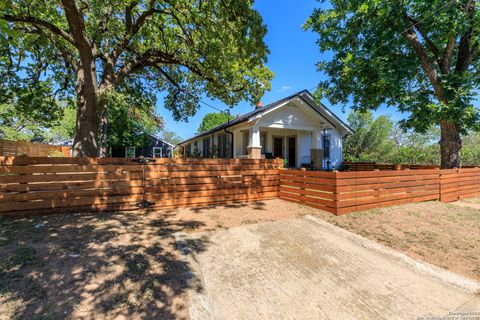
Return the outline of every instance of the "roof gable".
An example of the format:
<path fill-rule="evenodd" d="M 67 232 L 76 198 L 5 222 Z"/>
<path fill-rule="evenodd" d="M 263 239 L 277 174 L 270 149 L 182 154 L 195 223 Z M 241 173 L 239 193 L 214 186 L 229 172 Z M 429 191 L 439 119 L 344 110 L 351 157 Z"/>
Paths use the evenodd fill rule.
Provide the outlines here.
<path fill-rule="evenodd" d="M 179 143 L 182 144 L 197 138 L 208 135 L 241 123 L 253 120 L 255 117 L 259 118 L 267 112 L 271 112 L 288 104 L 292 99 L 297 98 L 301 99 L 303 102 L 317 112 L 320 117 L 335 128 L 340 128 L 349 133 L 353 133 L 353 130 L 324 105 L 322 104 L 317 104 L 312 94 L 307 90 L 303 90 L 272 103 L 256 109 L 250 112 L 224 123 L 209 130 Z"/>

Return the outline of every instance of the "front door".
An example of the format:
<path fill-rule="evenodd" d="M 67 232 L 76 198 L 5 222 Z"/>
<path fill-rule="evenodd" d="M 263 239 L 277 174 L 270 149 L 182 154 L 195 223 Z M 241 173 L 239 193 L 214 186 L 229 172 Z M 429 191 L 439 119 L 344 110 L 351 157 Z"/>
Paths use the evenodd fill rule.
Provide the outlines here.
<path fill-rule="evenodd" d="M 277 158 L 283 158 L 283 138 L 275 137 L 273 139 L 273 145 L 274 157 Z"/>
<path fill-rule="evenodd" d="M 289 137 L 288 140 L 288 166 L 291 167 L 296 167 L 296 137 Z"/>

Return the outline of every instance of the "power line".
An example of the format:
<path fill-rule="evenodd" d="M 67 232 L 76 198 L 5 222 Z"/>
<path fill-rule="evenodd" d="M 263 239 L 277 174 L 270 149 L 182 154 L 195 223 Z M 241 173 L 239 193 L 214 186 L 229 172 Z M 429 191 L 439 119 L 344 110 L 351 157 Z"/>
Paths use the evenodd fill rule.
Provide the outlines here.
<path fill-rule="evenodd" d="M 451 3 L 447 1 L 444 5 L 434 11 L 422 19 L 416 22 L 406 29 L 399 33 L 399 35 L 402 35 L 412 28 L 421 23 L 449 5 Z M 390 42 L 394 40 L 393 36 L 392 38 L 387 41 L 381 45 L 375 48 L 371 51 L 370 56 L 371 56 L 378 50 L 389 44 Z M 319 87 L 318 83 L 317 85 L 313 87 L 308 91 L 311 91 Z"/>

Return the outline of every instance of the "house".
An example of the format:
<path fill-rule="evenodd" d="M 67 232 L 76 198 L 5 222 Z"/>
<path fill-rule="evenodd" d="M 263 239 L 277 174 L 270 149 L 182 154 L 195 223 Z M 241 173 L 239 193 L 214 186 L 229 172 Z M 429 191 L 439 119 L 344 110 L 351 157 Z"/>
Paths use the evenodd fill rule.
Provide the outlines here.
<path fill-rule="evenodd" d="M 159 138 L 154 135 L 145 133 L 139 138 L 140 146 L 129 145 L 125 146 L 115 147 L 110 147 L 110 153 L 111 157 L 116 157 L 137 158 L 141 157 L 154 158 L 172 158 L 174 145 Z"/>
<path fill-rule="evenodd" d="M 344 137 L 352 133 L 352 129 L 342 121 L 332 112 L 322 104 L 318 104 L 309 91 L 304 90 L 280 100 L 264 106 L 260 103 L 250 112 L 180 143 L 177 147 L 178 151 L 187 157 L 249 158 L 253 159 L 268 158 L 281 158 L 286 159 L 286 167 L 311 167 L 315 169 L 331 169 L 339 166 L 342 161 L 342 141 Z"/>

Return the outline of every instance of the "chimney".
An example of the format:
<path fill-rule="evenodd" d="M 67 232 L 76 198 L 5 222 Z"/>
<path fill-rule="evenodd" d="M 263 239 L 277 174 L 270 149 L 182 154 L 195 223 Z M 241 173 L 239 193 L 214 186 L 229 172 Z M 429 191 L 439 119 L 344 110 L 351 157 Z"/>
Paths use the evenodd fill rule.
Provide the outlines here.
<path fill-rule="evenodd" d="M 263 107 L 263 103 L 260 101 L 258 102 L 257 103 L 255 107 L 255 109 L 257 109 Z"/>

